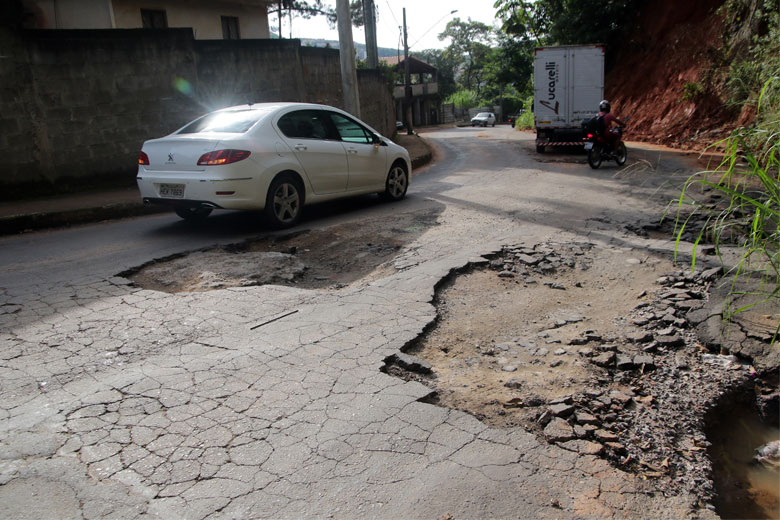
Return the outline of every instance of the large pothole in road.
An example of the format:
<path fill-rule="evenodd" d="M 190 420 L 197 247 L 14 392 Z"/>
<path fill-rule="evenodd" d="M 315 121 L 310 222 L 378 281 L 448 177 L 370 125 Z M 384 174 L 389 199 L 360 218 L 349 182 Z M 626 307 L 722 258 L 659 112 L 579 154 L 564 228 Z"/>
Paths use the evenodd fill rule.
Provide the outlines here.
<path fill-rule="evenodd" d="M 634 250 L 603 248 L 590 243 L 547 243 L 533 247 L 507 246 L 484 266 L 473 266 L 450 277 L 437 291 L 438 319 L 422 336 L 386 361 L 384 372 L 430 386 L 433 392 L 426 402 L 468 412 L 490 426 L 501 428 L 519 427 L 535 433 L 542 439 L 585 456 L 601 456 L 618 467 L 638 473 L 644 479 L 656 481 L 656 488 L 673 494 L 683 488 L 707 501 L 712 499 L 711 465 L 706 456 L 707 439 L 702 429 L 704 415 L 724 390 L 743 384 L 754 372 L 745 361 L 722 353 L 709 353 L 698 343 L 687 316 L 705 303 L 708 284 L 720 276 L 719 267 L 691 274 L 676 270 L 669 259 Z"/>
<path fill-rule="evenodd" d="M 135 285 L 148 289 L 172 293 L 187 291 L 205 291 L 224 288 L 273 284 L 315 289 L 337 288 L 369 276 L 380 277 L 395 271 L 391 264 L 398 252 L 436 223 L 441 209 L 437 208 L 429 211 L 404 213 L 335 226 L 326 229 L 297 231 L 283 235 L 249 240 L 238 244 L 214 247 L 152 261 L 120 275 L 130 279 Z"/>
<path fill-rule="evenodd" d="M 470 412 L 491 426 L 503 427 L 520 426 L 541 431 L 544 425 L 537 420 L 548 404 L 577 395 L 606 393 L 610 390 L 625 390 L 618 384 L 606 388 L 611 381 L 607 371 L 628 331 L 635 329 L 626 319 L 658 277 L 670 269 L 669 262 L 660 259 L 632 257 L 614 250 L 600 249 L 589 243 L 573 244 L 546 244 L 537 248 L 508 247 L 485 268 L 473 269 L 454 278 L 438 295 L 439 319 L 436 326 L 407 351 L 432 363 L 436 377 L 427 382 L 436 386 L 438 404 Z M 637 343 L 635 355 L 646 354 Z M 617 262 L 615 256 L 626 255 Z"/>

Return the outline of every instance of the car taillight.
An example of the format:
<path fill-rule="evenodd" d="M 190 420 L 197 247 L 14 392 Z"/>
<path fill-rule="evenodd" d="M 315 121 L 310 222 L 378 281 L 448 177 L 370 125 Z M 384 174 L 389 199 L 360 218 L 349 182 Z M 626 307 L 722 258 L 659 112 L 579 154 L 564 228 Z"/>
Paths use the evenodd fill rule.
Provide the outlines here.
<path fill-rule="evenodd" d="M 138 163 L 140 165 L 148 165 L 150 164 L 148 156 L 145 152 L 141 151 L 139 154 Z"/>
<path fill-rule="evenodd" d="M 198 160 L 197 165 L 220 165 L 229 164 L 243 160 L 249 157 L 251 152 L 244 150 L 224 149 L 226 150 L 219 150 L 203 154 Z"/>
<path fill-rule="evenodd" d="M 589 133 L 586 137 L 589 139 L 591 139 L 595 136 L 594 135 Z"/>

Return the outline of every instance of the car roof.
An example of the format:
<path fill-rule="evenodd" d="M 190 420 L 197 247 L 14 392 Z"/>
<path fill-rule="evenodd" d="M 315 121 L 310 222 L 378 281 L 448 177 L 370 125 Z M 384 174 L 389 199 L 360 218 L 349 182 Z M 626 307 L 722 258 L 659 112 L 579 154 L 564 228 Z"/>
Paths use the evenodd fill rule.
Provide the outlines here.
<path fill-rule="evenodd" d="M 266 102 L 262 103 L 253 103 L 222 108 L 212 112 L 243 110 L 256 110 L 271 111 L 276 109 L 280 109 L 292 107 L 308 108 L 313 109 L 333 109 L 341 111 L 339 108 L 318 104 L 294 102 Z"/>
<path fill-rule="evenodd" d="M 379 134 L 379 132 L 360 118 L 340 108 L 322 104 L 305 103 L 297 102 L 267 102 L 263 103 L 253 103 L 222 108 L 208 113 L 213 113 L 225 111 L 250 110 L 257 110 L 271 114 L 275 114 L 283 110 L 291 108 L 329 110 L 339 113 L 356 120 L 367 127 L 373 132 Z"/>

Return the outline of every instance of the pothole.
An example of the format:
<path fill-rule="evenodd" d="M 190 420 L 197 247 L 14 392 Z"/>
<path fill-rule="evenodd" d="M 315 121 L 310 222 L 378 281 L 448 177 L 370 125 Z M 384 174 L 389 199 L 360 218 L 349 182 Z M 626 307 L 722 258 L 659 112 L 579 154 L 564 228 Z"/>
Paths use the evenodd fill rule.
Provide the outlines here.
<path fill-rule="evenodd" d="M 780 519 L 780 429 L 778 421 L 778 404 L 776 398 L 772 406 L 757 406 L 761 401 L 761 385 L 750 385 L 725 395 L 708 417 L 707 424 L 707 437 L 711 444 L 708 451 L 713 463 L 713 477 L 716 494 L 713 502 L 717 513 L 723 518 L 746 519 Z M 756 389 L 760 399 L 756 400 Z"/>
<path fill-rule="evenodd" d="M 417 238 L 434 225 L 441 210 L 439 208 L 422 212 L 411 212 L 336 226 L 322 230 L 303 230 L 284 235 L 260 238 L 226 246 L 218 246 L 155 260 L 119 275 L 128 278 L 136 285 L 143 288 L 171 293 L 273 284 L 315 289 L 338 288 L 369 276 L 380 277 L 394 272 L 392 261 L 403 247 Z"/>
<path fill-rule="evenodd" d="M 722 274 L 718 267 L 691 274 L 675 270 L 669 259 L 629 250 L 603 248 L 591 243 L 547 243 L 533 247 L 507 246 L 484 266 L 474 266 L 449 278 L 437 293 L 438 320 L 422 336 L 387 361 L 385 373 L 419 381 L 433 389 L 426 402 L 467 412 L 494 428 L 524 428 L 548 442 L 583 455 L 596 455 L 673 493 L 683 488 L 703 498 L 703 506 L 713 495 L 702 418 L 723 390 L 742 383 L 756 373 L 744 360 L 720 353 L 710 353 L 698 344 L 686 316 L 705 305 L 708 285 Z"/>

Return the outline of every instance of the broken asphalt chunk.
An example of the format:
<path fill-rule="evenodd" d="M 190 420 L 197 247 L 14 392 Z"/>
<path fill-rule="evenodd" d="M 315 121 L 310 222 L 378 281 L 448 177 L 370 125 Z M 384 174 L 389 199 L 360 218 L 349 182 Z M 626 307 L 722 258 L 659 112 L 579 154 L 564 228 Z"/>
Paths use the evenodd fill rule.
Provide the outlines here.
<path fill-rule="evenodd" d="M 391 356 L 391 362 L 393 362 L 403 369 L 413 372 L 424 374 L 428 374 L 432 372 L 432 366 L 427 360 L 400 352 Z"/>

